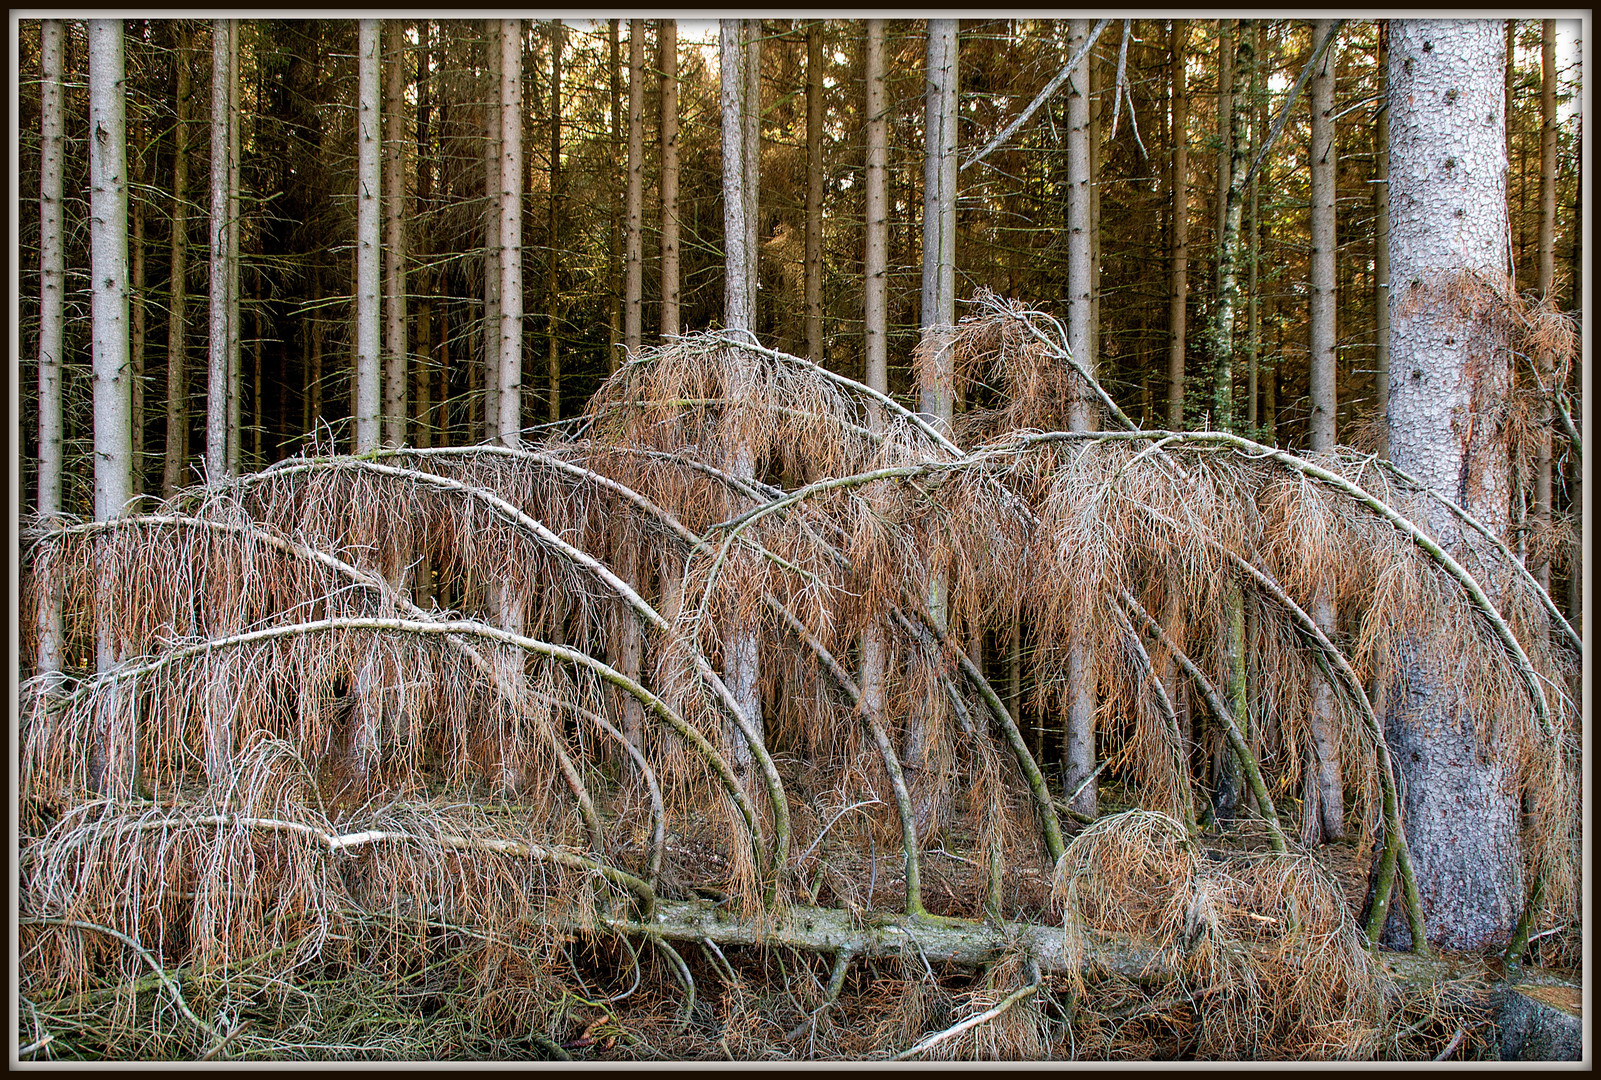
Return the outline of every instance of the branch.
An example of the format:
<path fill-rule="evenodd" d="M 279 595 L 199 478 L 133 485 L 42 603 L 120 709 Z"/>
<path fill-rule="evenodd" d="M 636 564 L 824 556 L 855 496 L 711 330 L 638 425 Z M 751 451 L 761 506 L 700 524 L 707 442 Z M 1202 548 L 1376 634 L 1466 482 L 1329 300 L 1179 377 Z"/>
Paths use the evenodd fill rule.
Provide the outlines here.
<path fill-rule="evenodd" d="M 982 160 L 1014 134 L 1035 112 L 1059 90 L 1093 47 L 1101 33 L 1111 20 L 1105 18 L 1098 20 L 1085 42 L 1074 54 L 1068 62 L 1021 113 L 986 145 L 960 165 L 959 171 L 963 171 Z"/>
<path fill-rule="evenodd" d="M 1242 180 L 1239 187 L 1245 188 L 1257 174 L 1286 123 L 1290 112 L 1320 59 L 1335 37 L 1345 20 L 1333 20 L 1332 24 L 1306 64 L 1274 120 L 1258 155 Z"/>

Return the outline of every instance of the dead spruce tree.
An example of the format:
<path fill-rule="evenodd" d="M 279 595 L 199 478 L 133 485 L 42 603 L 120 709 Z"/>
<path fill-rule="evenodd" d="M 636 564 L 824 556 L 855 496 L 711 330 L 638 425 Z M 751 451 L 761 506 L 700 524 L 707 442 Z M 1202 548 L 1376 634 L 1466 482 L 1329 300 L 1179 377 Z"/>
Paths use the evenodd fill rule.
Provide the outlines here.
<path fill-rule="evenodd" d="M 1511 718 L 1505 744 L 1530 797 L 1520 857 L 1545 883 L 1530 914 L 1542 928 L 1577 915 L 1577 705 L 1558 694 L 1580 653 L 1546 594 L 1492 534 L 1471 568 L 1448 557 L 1424 526 L 1438 508 L 1471 531 L 1476 523 L 1385 463 L 1336 448 L 1305 458 L 1230 434 L 1140 431 L 1069 354 L 1064 329 L 1050 317 L 982 294 L 961 323 L 929 337 L 915 364 L 948 363 L 958 393 L 983 380 L 997 396 L 944 431 L 883 394 L 735 333 L 692 334 L 624 361 L 573 424 L 517 446 L 383 450 L 354 457 L 315 453 L 178 492 L 147 514 L 35 527 L 25 550 L 25 598 L 60 596 L 68 657 L 83 657 L 101 619 L 132 647 L 114 672 L 77 667 L 25 681 L 20 705 L 21 990 L 38 1023 L 85 1054 L 291 1056 L 1404 1057 L 1436 1054 L 1459 1023 L 1441 996 L 1406 991 L 1371 945 L 1391 910 L 1419 925 L 1394 763 L 1367 691 L 1405 634 L 1428 630 L 1473 707 Z M 1103 818 L 1074 818 L 987 676 L 927 612 L 937 576 L 953 622 L 1003 634 L 1021 617 L 1040 646 L 1026 658 L 1038 710 L 1062 709 L 1073 641 L 1091 639 Z M 1278 810 L 1299 788 L 1312 697 L 1326 684 L 1360 852 L 1376 866 L 1369 911 L 1294 842 L 1293 816 Z M 1194 827 L 1215 747 L 1237 756 L 1258 808 L 1225 850 Z M 1231 593 L 1254 607 L 1252 736 L 1219 689 Z M 729 641 L 757 643 L 759 713 L 726 681 Z M 97 790 L 84 750 L 103 730 L 139 755 Z M 403 590 L 406 560 L 424 558 L 436 576 L 426 609 Z M 1065 403 L 1089 397 L 1111 429 L 1068 432 Z M 1331 638 L 1308 609 L 1322 595 L 1349 615 Z M 1197 704 L 1192 741 L 1179 729 L 1173 699 L 1186 686 Z M 864 639 L 878 642 L 873 692 L 857 681 Z M 629 634 L 641 644 L 636 670 L 606 662 Z M 925 767 L 902 767 L 914 724 Z M 502 629 L 497 604 L 521 612 L 516 629 Z"/>

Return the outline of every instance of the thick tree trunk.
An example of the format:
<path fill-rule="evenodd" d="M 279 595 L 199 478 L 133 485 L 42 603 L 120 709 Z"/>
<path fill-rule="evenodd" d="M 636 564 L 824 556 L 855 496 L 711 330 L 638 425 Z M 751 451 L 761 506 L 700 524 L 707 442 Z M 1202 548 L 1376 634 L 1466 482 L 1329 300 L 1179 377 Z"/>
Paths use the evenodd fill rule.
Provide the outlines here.
<path fill-rule="evenodd" d="M 382 169 L 384 232 L 383 257 L 383 284 L 385 321 L 383 373 L 384 377 L 382 439 L 385 446 L 398 447 L 406 444 L 407 418 L 407 313 L 404 222 L 405 179 L 404 174 L 404 72 L 402 61 L 405 46 L 404 29 L 401 19 L 383 19 L 384 34 L 383 157 Z"/>
<path fill-rule="evenodd" d="M 227 476 L 227 444 L 230 392 L 229 340 L 230 334 L 228 235 L 233 229 L 229 200 L 230 100 L 230 77 L 229 19 L 213 20 L 210 192 L 208 386 L 206 436 L 206 472 L 212 478 Z"/>
<path fill-rule="evenodd" d="M 64 257 L 62 206 L 64 163 L 64 107 L 63 22 L 45 18 L 41 22 L 40 64 L 41 70 L 40 279 L 38 477 L 37 510 L 46 523 L 62 510 L 63 433 L 62 412 Z M 58 672 L 62 669 L 63 615 L 59 596 L 47 590 L 40 595 L 36 617 L 38 637 L 36 672 Z"/>
<path fill-rule="evenodd" d="M 1336 444 L 1336 303 L 1336 143 L 1333 117 L 1336 44 L 1330 44 L 1309 83 L 1311 208 L 1309 236 L 1311 240 L 1309 318 L 1310 385 L 1310 446 L 1315 451 L 1330 451 Z M 1310 847 L 1343 837 L 1344 803 L 1335 727 L 1333 692 L 1327 679 L 1317 678 L 1308 723 L 1312 736 L 1303 761 L 1301 842 Z M 1324 634 L 1334 635 L 1334 607 L 1326 596 L 1316 595 L 1311 610 Z M 1329 31 L 1330 20 L 1316 20 L 1311 27 L 1311 44 L 1314 49 Z"/>
<path fill-rule="evenodd" d="M 1390 445 L 1394 462 L 1498 531 L 1508 524 L 1506 444 L 1484 409 L 1505 399 L 1509 381 L 1506 342 L 1487 341 L 1478 326 L 1471 327 L 1449 287 L 1465 273 L 1507 286 L 1508 247 L 1503 100 L 1499 81 L 1505 50 L 1499 22 L 1488 20 L 1392 21 L 1387 91 L 1390 110 L 1391 257 L 1394 287 L 1390 300 L 1393 350 L 1403 361 L 1390 372 Z M 1402 773 L 1404 819 L 1430 943 L 1466 950 L 1506 942 L 1519 916 L 1524 900 L 1516 763 L 1481 740 L 1477 729 L 1495 720 L 1471 714 L 1454 675 L 1432 664 L 1413 639 L 1395 660 L 1385 717 L 1388 738 Z M 1449 551 L 1460 543 L 1460 527 L 1450 515 L 1431 504 L 1425 523 Z M 1406 942 L 1411 935 L 1394 913 L 1384 935 L 1392 943 Z"/>
<path fill-rule="evenodd" d="M 680 245 L 681 225 L 678 196 L 679 184 L 678 88 L 677 67 L 677 22 L 671 18 L 658 21 L 658 53 L 661 72 L 660 105 L 661 174 L 660 183 L 661 215 L 661 333 L 664 339 L 680 334 Z"/>
<path fill-rule="evenodd" d="M 187 291 L 188 151 L 191 84 L 191 32 L 188 20 L 175 20 L 176 45 L 173 58 L 174 73 L 173 183 L 170 234 L 167 370 L 166 443 L 163 463 L 162 496 L 169 496 L 179 487 L 188 453 L 189 430 L 187 356 Z"/>
<path fill-rule="evenodd" d="M 1096 361 L 1091 348 L 1091 280 L 1089 98 L 1086 71 L 1082 68 L 1070 76 L 1067 90 L 1068 268 L 1067 334 L 1070 353 L 1093 372 Z M 1075 633 L 1068 640 L 1066 663 L 1066 712 L 1062 732 L 1063 785 L 1067 793 L 1077 792 L 1070 805 L 1077 813 L 1096 816 L 1098 803 L 1095 779 L 1095 712 L 1096 690 L 1095 665 L 1090 641 Z M 1093 409 L 1087 393 L 1068 402 L 1068 428 L 1073 431 L 1089 430 L 1094 426 Z M 1090 26 L 1088 19 L 1069 19 L 1068 54 L 1074 56 L 1087 40 Z"/>
<path fill-rule="evenodd" d="M 561 303 L 559 273 L 559 256 L 566 246 L 559 234 L 562 192 L 561 145 L 562 107 L 562 55 L 565 43 L 565 27 L 558 18 L 551 23 L 551 75 L 549 113 L 550 138 L 549 157 L 549 181 L 546 295 L 547 313 L 547 416 L 550 421 L 559 420 L 561 412 L 561 359 L 558 334 L 561 317 Z"/>
<path fill-rule="evenodd" d="M 1188 159 L 1187 140 L 1188 118 L 1184 50 L 1188 29 L 1188 20 L 1174 19 L 1170 27 L 1172 116 L 1171 125 L 1172 155 L 1171 164 L 1172 224 L 1171 234 L 1169 292 L 1168 427 L 1173 430 L 1184 429 L 1186 325 L 1188 292 L 1187 275 L 1188 249 Z"/>
<path fill-rule="evenodd" d="M 500 296 L 504 251 L 501 239 L 501 92 L 501 20 L 486 20 L 485 56 L 488 87 L 485 106 L 484 288 L 483 321 L 481 330 L 483 383 L 483 440 L 491 443 L 498 439 L 500 416 Z"/>
<path fill-rule="evenodd" d="M 823 53 L 821 23 L 814 19 L 807 29 L 807 119 L 806 123 L 807 175 L 805 218 L 804 294 L 805 316 L 805 356 L 814 363 L 822 364 L 824 360 L 822 299 L 823 101 Z"/>
<path fill-rule="evenodd" d="M 744 178 L 743 189 L 747 283 L 746 287 L 750 310 L 750 330 L 757 329 L 760 304 L 759 279 L 760 246 L 759 239 L 760 183 L 760 139 L 762 114 L 761 93 L 761 63 L 762 19 L 745 20 L 742 135 Z"/>
<path fill-rule="evenodd" d="M 523 157 L 522 152 L 522 64 L 523 26 L 520 18 L 501 21 L 501 94 L 500 237 L 503 254 L 501 269 L 499 347 L 499 437 L 505 445 L 515 447 L 521 444 L 523 313 L 522 222 Z"/>
<path fill-rule="evenodd" d="M 1259 197 L 1261 178 L 1259 174 L 1251 180 L 1247 197 L 1248 222 L 1247 227 L 1247 329 L 1246 352 L 1247 360 L 1246 423 L 1249 436 L 1259 440 L 1259 370 L 1260 336 L 1259 267 L 1262 243 Z M 1255 161 L 1266 134 L 1266 105 L 1261 93 L 1261 73 L 1266 60 L 1264 49 L 1264 26 L 1260 20 L 1253 25 L 1253 49 L 1255 60 L 1250 74 L 1249 89 L 1250 102 L 1248 109 L 1255 113 L 1247 159 Z"/>
<path fill-rule="evenodd" d="M 360 19 L 358 34 L 358 160 L 356 258 L 356 328 L 355 453 L 366 453 L 378 448 L 381 436 L 380 304 L 379 295 L 381 259 L 380 234 L 380 21 Z"/>

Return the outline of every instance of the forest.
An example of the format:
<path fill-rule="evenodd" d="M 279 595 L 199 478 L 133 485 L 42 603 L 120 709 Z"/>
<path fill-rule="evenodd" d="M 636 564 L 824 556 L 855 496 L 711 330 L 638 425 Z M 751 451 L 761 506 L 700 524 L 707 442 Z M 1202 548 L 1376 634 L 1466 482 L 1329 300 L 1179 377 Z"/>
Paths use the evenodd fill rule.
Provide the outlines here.
<path fill-rule="evenodd" d="M 14 1061 L 1527 1060 L 1582 1058 L 1579 970 L 1586 965 L 1581 50 L 1586 22 L 1549 19 L 69 19 L 14 16 L 15 335 Z"/>

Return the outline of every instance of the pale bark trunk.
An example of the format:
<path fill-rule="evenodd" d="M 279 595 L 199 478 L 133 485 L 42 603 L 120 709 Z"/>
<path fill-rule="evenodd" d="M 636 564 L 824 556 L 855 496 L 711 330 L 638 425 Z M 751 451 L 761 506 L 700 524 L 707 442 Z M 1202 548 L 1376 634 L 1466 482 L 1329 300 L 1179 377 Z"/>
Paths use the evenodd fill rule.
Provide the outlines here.
<path fill-rule="evenodd" d="M 230 321 L 228 279 L 228 234 L 233 226 L 229 215 L 230 79 L 229 20 L 219 19 L 213 21 L 212 80 L 210 141 L 210 196 L 208 386 L 206 437 L 206 472 L 211 479 L 227 475 L 227 443 L 229 396 L 229 347 Z"/>
<path fill-rule="evenodd" d="M 229 19 L 228 24 L 228 188 L 227 273 L 228 355 L 226 451 L 228 476 L 238 475 L 241 439 L 241 298 L 239 241 L 241 229 L 240 172 L 242 115 L 240 101 L 239 19 Z"/>
<path fill-rule="evenodd" d="M 642 291 L 643 279 L 642 256 L 643 176 L 644 30 L 645 19 L 632 19 L 629 26 L 628 160 L 627 166 L 625 265 L 624 348 L 631 359 L 642 347 Z"/>
<path fill-rule="evenodd" d="M 366 453 L 378 448 L 381 435 L 380 324 L 380 114 L 380 21 L 364 19 L 359 22 L 358 59 L 358 164 L 356 254 L 356 346 L 355 453 Z"/>
<path fill-rule="evenodd" d="M 1387 86 L 1390 117 L 1391 246 L 1393 281 L 1390 307 L 1393 349 L 1405 361 L 1391 371 L 1390 444 L 1394 462 L 1498 531 L 1508 524 L 1506 447 L 1483 416 L 1464 437 L 1464 417 L 1473 417 L 1477 400 L 1502 401 L 1508 385 L 1506 342 L 1487 342 L 1438 291 L 1464 271 L 1507 285 L 1508 249 L 1503 99 L 1499 82 L 1505 47 L 1499 23 L 1491 20 L 1392 21 Z M 1404 819 L 1430 943 L 1469 950 L 1506 941 L 1524 903 L 1516 765 L 1510 756 L 1483 745 L 1455 675 L 1430 664 L 1410 639 L 1395 660 L 1385 719 L 1389 741 L 1401 769 Z M 1460 527 L 1447 512 L 1431 505 L 1424 522 L 1449 551 L 1460 542 Z M 1394 912 L 1384 937 L 1394 944 L 1411 938 L 1404 919 Z"/>
<path fill-rule="evenodd" d="M 888 393 L 887 364 L 887 258 L 888 224 L 886 189 L 887 161 L 887 125 L 884 78 L 884 20 L 867 20 L 865 68 L 865 110 L 866 130 L 864 296 L 864 383 L 882 393 Z M 878 416 L 876 405 L 871 405 L 872 415 Z"/>
<path fill-rule="evenodd" d="M 743 188 L 747 282 L 746 287 L 750 310 L 750 329 L 754 332 L 758 324 L 759 299 L 759 246 L 761 93 L 761 44 L 762 22 L 760 18 L 745 20 L 742 131 L 744 181 Z"/>
<path fill-rule="evenodd" d="M 62 406 L 64 259 L 62 204 L 64 161 L 64 117 L 63 22 L 44 18 L 41 22 L 41 61 L 40 310 L 39 349 L 38 512 L 47 522 L 61 511 L 63 450 Z M 63 618 L 59 595 L 47 589 L 40 594 L 37 615 L 38 644 L 36 670 L 40 673 L 62 670 Z"/>
<path fill-rule="evenodd" d="M 658 50 L 661 73 L 660 106 L 661 171 L 660 186 L 661 210 L 661 333 L 664 338 L 678 335 L 680 331 L 680 219 L 678 198 L 679 180 L 679 112 L 677 66 L 677 22 L 672 19 L 663 19 L 658 22 Z"/>
<path fill-rule="evenodd" d="M 1375 319 L 1375 414 L 1388 419 L 1390 367 L 1391 361 L 1389 300 L 1391 276 L 1390 258 L 1389 107 L 1381 102 L 1374 128 L 1374 177 L 1373 192 L 1375 219 L 1374 258 Z M 1379 25 L 1378 64 L 1381 81 L 1388 64 L 1389 22 L 1382 20 Z M 1388 422 L 1381 430 L 1378 452 L 1381 457 L 1389 457 Z"/>
<path fill-rule="evenodd" d="M 724 326 L 731 331 L 752 330 L 752 305 L 749 293 L 749 253 L 747 245 L 743 116 L 745 99 L 745 28 L 743 20 L 720 20 L 720 100 L 722 123 L 722 177 L 724 204 L 725 286 Z"/>
<path fill-rule="evenodd" d="M 188 152 L 191 83 L 190 72 L 191 47 L 190 28 L 186 20 L 178 20 L 175 27 L 177 40 L 174 56 L 175 79 L 173 144 L 174 163 L 171 219 L 167 365 L 166 446 L 163 465 L 162 496 L 169 496 L 181 485 L 183 468 L 188 456 L 187 293 Z"/>
<path fill-rule="evenodd" d="M 383 20 L 384 30 L 383 158 L 382 173 L 384 230 L 383 281 L 385 324 L 382 440 L 385 446 L 398 447 L 406 444 L 407 420 L 407 316 L 404 223 L 405 178 L 404 173 L 404 72 L 402 62 L 405 44 L 403 23 L 397 19 Z"/>
<path fill-rule="evenodd" d="M 559 236 L 562 190 L 561 153 L 562 95 L 562 54 L 565 42 L 565 28 L 559 19 L 553 21 L 551 27 L 551 75 L 549 113 L 550 135 L 549 162 L 549 210 L 547 224 L 548 243 L 546 288 L 547 318 L 547 416 L 550 421 L 559 420 L 561 411 L 561 361 L 558 333 L 561 316 L 561 301 L 559 281 L 559 253 L 566 247 Z"/>
<path fill-rule="evenodd" d="M 888 394 L 887 357 L 887 307 L 886 303 L 888 227 L 886 189 L 887 137 L 884 71 L 884 20 L 867 20 L 864 65 L 865 87 L 864 113 L 866 125 L 864 291 L 864 384 L 882 394 Z M 861 686 L 863 706 L 872 715 L 883 715 L 886 652 L 884 630 L 876 624 L 863 632 L 861 643 Z M 876 402 L 869 405 L 870 426 L 879 431 L 884 421 Z"/>
<path fill-rule="evenodd" d="M 502 443 L 513 448 L 521 444 L 523 312 L 522 215 L 523 159 L 522 154 L 522 61 L 523 27 L 520 18 L 502 21 L 501 99 L 500 234 L 503 256 L 500 292 L 500 385 L 498 427 Z"/>
<path fill-rule="evenodd" d="M 1082 70 L 1070 76 L 1067 92 L 1068 248 L 1067 334 L 1070 353 L 1093 372 L 1095 360 L 1090 345 L 1092 284 L 1091 279 L 1089 101 L 1086 74 Z M 1066 662 L 1066 712 L 1062 732 L 1063 783 L 1066 793 L 1077 792 L 1070 805 L 1074 811 L 1093 817 L 1097 814 L 1098 798 L 1094 780 L 1096 679 L 1093 651 L 1081 631 L 1069 634 Z M 1068 429 L 1082 431 L 1094 427 L 1093 410 L 1087 394 L 1076 394 L 1068 404 Z M 1086 19 L 1069 20 L 1068 52 L 1075 55 L 1088 37 L 1090 22 Z"/>
<path fill-rule="evenodd" d="M 132 454 L 130 426 L 127 202 L 123 36 L 122 20 L 88 19 L 89 58 L 89 207 L 93 399 L 94 511 L 97 521 L 121 517 L 130 495 Z M 98 791 L 125 797 L 131 792 L 136 754 L 132 742 L 97 725 L 89 772 Z M 101 603 L 95 611 L 96 670 L 104 674 L 116 666 L 121 650 L 110 604 Z M 111 572 L 110 566 L 100 566 L 102 576 Z"/>
<path fill-rule="evenodd" d="M 1315 451 L 1329 451 L 1337 444 L 1336 357 L 1336 148 L 1334 111 L 1334 80 L 1337 44 L 1331 44 L 1311 78 L 1308 97 L 1310 114 L 1310 291 L 1309 309 L 1310 397 L 1310 447 Z M 1311 738 L 1303 762 L 1301 842 L 1310 847 L 1342 837 L 1344 808 L 1331 685 L 1325 679 L 1317 678 L 1308 722 Z M 1333 636 L 1335 611 L 1329 599 L 1320 592 L 1314 599 L 1311 611 L 1324 633 Z M 1311 44 L 1315 48 L 1328 32 L 1330 20 L 1316 20 L 1311 27 Z"/>
<path fill-rule="evenodd" d="M 750 334 L 754 339 L 754 283 L 751 268 L 754 261 L 748 218 L 754 208 L 749 189 L 760 163 L 746 160 L 752 150 L 746 114 L 758 96 L 747 91 L 754 72 L 751 65 L 753 28 L 748 20 L 720 20 L 720 95 L 722 126 L 725 268 L 725 325 L 728 330 Z M 752 730 L 760 735 L 763 729 L 759 660 L 759 632 L 752 626 L 731 626 L 723 634 L 725 682 Z M 750 776 L 754 755 L 736 724 L 729 720 L 724 740 L 735 750 L 731 756 L 743 776 Z M 742 480 L 754 477 L 754 455 L 748 446 L 734 449 L 728 470 Z"/>
<path fill-rule="evenodd" d="M 1173 145 L 1171 167 L 1172 218 L 1169 291 L 1170 321 L 1168 372 L 1168 427 L 1174 430 L 1184 429 L 1185 371 L 1188 239 L 1188 155 L 1187 146 L 1188 106 L 1184 65 L 1184 49 L 1189 21 L 1176 19 L 1171 22 L 1171 61 L 1170 70 L 1172 101 L 1171 137 Z"/>
<path fill-rule="evenodd" d="M 1233 388 L 1236 316 L 1239 308 L 1238 279 L 1241 229 L 1247 168 L 1247 116 L 1249 103 L 1230 92 L 1227 125 L 1228 166 L 1220 178 L 1219 201 L 1223 209 L 1218 236 L 1217 300 L 1210 329 L 1215 366 L 1212 393 L 1212 419 L 1221 430 L 1234 431 L 1236 422 Z M 1225 643 L 1225 693 L 1229 710 L 1238 718 L 1244 738 L 1251 739 L 1245 668 L 1245 619 L 1243 593 L 1238 583 L 1232 584 L 1227 595 L 1227 637 Z M 1223 748 L 1213 804 L 1220 824 L 1247 798 L 1246 767 L 1239 754 Z M 1229 71 L 1243 70 L 1247 76 L 1255 67 L 1253 26 L 1247 20 L 1227 36 L 1235 51 L 1229 59 Z"/>
<path fill-rule="evenodd" d="M 820 23 L 814 20 L 807 30 L 807 119 L 806 123 L 807 171 L 805 222 L 804 304 L 805 308 L 805 354 L 812 362 L 820 364 L 824 361 L 822 295 L 822 221 L 823 175 L 822 137 L 823 121 L 823 49 Z"/>
<path fill-rule="evenodd" d="M 1309 316 L 1310 354 L 1310 441 L 1313 449 L 1328 449 L 1336 444 L 1336 363 L 1335 188 L 1334 71 L 1336 46 L 1331 44 L 1311 78 L 1309 92 L 1311 144 L 1310 157 L 1311 206 L 1310 211 L 1310 312 Z M 1326 35 L 1331 20 L 1316 20 L 1312 27 L 1312 47 Z"/>
<path fill-rule="evenodd" d="M 485 189 L 484 230 L 485 234 L 483 327 L 481 331 L 483 364 L 483 440 L 492 443 L 498 438 L 500 411 L 500 356 L 499 351 L 501 268 L 503 257 L 500 223 L 501 161 L 501 21 L 486 20 L 485 59 L 489 88 L 485 105 Z"/>
<path fill-rule="evenodd" d="M 936 362 L 920 387 L 920 410 L 936 429 L 948 434 L 954 410 L 952 367 L 947 345 L 955 325 L 955 226 L 956 222 L 958 63 L 957 20 L 932 18 L 928 24 L 926 72 L 923 243 L 921 322 L 923 337 L 942 343 Z M 903 755 L 903 767 L 914 776 L 914 789 L 926 764 L 928 746 L 944 708 L 943 699 L 925 701 L 908 720 Z M 926 598 L 930 621 L 942 632 L 948 625 L 948 581 L 945 573 L 932 573 Z M 919 798 L 918 815 L 923 818 L 926 802 Z"/>

